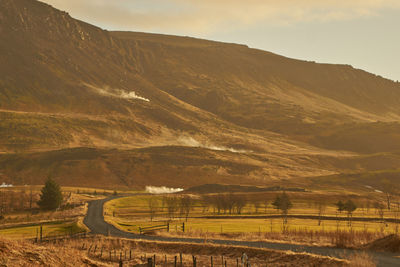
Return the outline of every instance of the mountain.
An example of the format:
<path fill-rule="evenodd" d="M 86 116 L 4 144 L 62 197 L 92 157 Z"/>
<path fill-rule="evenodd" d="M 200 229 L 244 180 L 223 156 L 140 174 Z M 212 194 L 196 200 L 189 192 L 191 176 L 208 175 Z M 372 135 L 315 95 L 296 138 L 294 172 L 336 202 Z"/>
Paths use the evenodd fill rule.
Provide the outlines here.
<path fill-rule="evenodd" d="M 35 0 L 1 0 L 0 5 L 0 148 L 0 170 L 11 183 L 41 183 L 49 174 L 67 185 L 126 186 L 162 185 L 187 186 L 218 182 L 263 185 L 271 183 L 294 182 L 297 178 L 392 169 L 396 169 L 399 162 L 395 153 L 400 149 L 400 84 L 346 65 L 321 64 L 292 59 L 241 45 L 217 42 L 193 38 L 133 32 L 110 32 L 72 18 L 67 13 Z"/>

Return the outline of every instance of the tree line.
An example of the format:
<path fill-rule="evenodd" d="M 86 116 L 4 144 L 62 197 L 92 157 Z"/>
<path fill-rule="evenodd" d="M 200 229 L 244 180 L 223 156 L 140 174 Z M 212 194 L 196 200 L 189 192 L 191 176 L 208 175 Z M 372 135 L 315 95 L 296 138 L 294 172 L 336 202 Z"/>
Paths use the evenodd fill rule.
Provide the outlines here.
<path fill-rule="evenodd" d="M 0 190 L 0 219 L 4 218 L 4 215 L 10 213 L 17 211 L 32 210 L 39 208 L 43 210 L 55 210 L 60 208 L 66 196 L 64 196 L 59 185 L 52 178 L 48 178 L 45 184 L 41 190 L 40 194 L 34 192 L 33 188 L 34 187 L 30 186 L 28 191 L 24 189 L 17 191 L 10 189 L 4 190 Z"/>
<path fill-rule="evenodd" d="M 152 221 L 158 212 L 168 215 L 168 219 L 183 218 L 187 219 L 195 206 L 202 209 L 202 213 L 212 213 L 216 215 L 228 214 L 229 215 L 238 215 L 243 214 L 244 208 L 252 207 L 252 213 L 258 214 L 263 204 L 266 212 L 267 206 L 271 206 L 281 213 L 284 225 L 287 224 L 288 213 L 292 209 L 293 204 L 289 196 L 285 191 L 276 195 L 272 201 L 270 200 L 261 201 L 257 199 L 249 199 L 243 194 L 226 193 L 224 194 L 206 195 L 194 197 L 187 195 L 170 195 L 162 197 L 161 199 L 154 197 L 149 198 L 148 203 L 151 221 Z M 350 226 L 353 213 L 361 206 L 364 210 L 365 206 L 358 204 L 350 199 L 345 200 L 340 200 L 334 204 L 338 214 L 346 213 Z M 318 216 L 318 224 L 320 225 L 326 212 L 327 204 L 324 200 L 315 200 L 315 204 Z M 386 205 L 381 202 L 377 201 L 372 204 L 381 218 L 384 219 L 384 212 Z"/>

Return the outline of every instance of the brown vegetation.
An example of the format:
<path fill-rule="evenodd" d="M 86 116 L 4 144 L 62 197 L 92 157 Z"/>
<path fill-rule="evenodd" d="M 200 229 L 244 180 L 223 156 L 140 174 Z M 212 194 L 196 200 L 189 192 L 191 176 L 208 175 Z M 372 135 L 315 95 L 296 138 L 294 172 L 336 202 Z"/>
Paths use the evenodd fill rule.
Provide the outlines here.
<path fill-rule="evenodd" d="M 369 254 L 365 252 L 358 252 L 360 253 L 356 253 L 349 256 L 348 259 L 350 262 L 350 266 L 355 267 L 376 267 L 376 264 L 372 257 Z"/>
<path fill-rule="evenodd" d="M 391 234 L 393 235 L 386 236 L 382 238 L 376 240 L 365 245 L 363 248 L 377 251 L 390 252 L 396 253 L 400 252 L 400 239 L 399 235 L 395 234 Z"/>
<path fill-rule="evenodd" d="M 263 185 L 285 179 L 323 176 L 357 171 L 361 175 L 369 171 L 396 169 L 400 162 L 396 152 L 399 147 L 399 84 L 345 65 L 320 64 L 291 59 L 244 46 L 183 37 L 127 32 L 110 32 L 74 19 L 67 14 L 37 1 L 25 0 L 2 0 L 0 4 L 0 30 L 2 58 L 1 77 L 8 77 L 0 81 L 0 152 L 10 152 L 0 156 L 1 179 L 17 184 L 23 184 L 32 179 L 34 184 L 42 184 L 50 172 L 57 181 L 70 185 L 109 187 L 115 185 L 127 187 L 151 185 L 188 186 L 219 182 Z M 373 154 L 368 156 L 336 151 L 339 150 Z M 109 148 L 130 149 L 132 151 L 116 151 Z M 125 97 L 133 93 L 143 98 Z M 88 146 L 94 149 L 69 149 Z M 366 180 L 360 179 L 358 186 Z"/>
<path fill-rule="evenodd" d="M 82 265 L 99 266 L 112 266 L 119 261 L 120 256 L 124 263 L 135 264 L 147 263 L 147 257 L 152 257 L 156 254 L 156 262 L 163 265 L 166 257 L 167 261 L 167 266 L 173 266 L 175 256 L 178 256 L 179 262 L 179 254 L 182 253 L 184 265 L 192 263 L 192 255 L 196 257 L 199 265 L 208 265 L 210 262 L 210 256 L 213 256 L 215 265 L 219 265 L 222 255 L 227 262 L 228 266 L 236 264 L 236 260 L 240 258 L 242 253 L 246 253 L 249 258 L 249 262 L 253 265 L 259 266 L 267 264 L 271 266 L 312 266 L 348 266 L 348 262 L 330 257 L 318 256 L 305 253 L 300 253 L 290 252 L 234 246 L 229 246 L 206 244 L 197 244 L 139 241 L 111 238 L 98 237 L 94 238 L 77 240 L 67 240 L 56 243 L 34 244 L 24 241 L 18 241 L 0 240 L 0 259 L 2 263 L 14 266 L 35 266 L 39 265 L 56 266 L 78 266 Z M 128 259 L 132 256 L 131 260 Z"/>

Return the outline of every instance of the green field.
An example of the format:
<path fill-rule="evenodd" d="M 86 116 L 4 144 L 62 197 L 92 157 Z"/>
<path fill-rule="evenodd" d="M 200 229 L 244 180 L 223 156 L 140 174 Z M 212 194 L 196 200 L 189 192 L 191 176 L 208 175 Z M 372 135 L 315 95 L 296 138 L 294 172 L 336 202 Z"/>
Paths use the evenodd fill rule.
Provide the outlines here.
<path fill-rule="evenodd" d="M 270 200 L 265 208 L 265 204 L 261 204 L 257 213 L 253 204 L 247 204 L 240 215 L 235 214 L 231 215 L 222 213 L 219 215 L 215 213 L 212 208 L 205 208 L 202 204 L 200 200 L 194 202 L 194 204 L 187 221 L 177 211 L 174 218 L 170 222 L 170 227 L 171 231 L 180 231 L 183 222 L 185 222 L 185 227 L 187 232 L 194 231 L 217 233 L 245 233 L 268 232 L 282 232 L 282 218 L 271 219 L 261 218 L 241 218 L 241 216 L 248 216 L 279 215 L 280 213 L 271 207 Z M 110 201 L 105 204 L 105 219 L 119 228 L 132 232 L 138 232 L 139 227 L 149 226 L 162 224 L 170 220 L 165 207 L 162 207 L 162 196 L 158 196 L 142 195 L 122 198 Z M 377 232 L 389 234 L 397 231 L 397 225 L 394 223 L 383 223 L 379 221 L 353 221 L 350 228 L 348 224 L 346 213 L 338 213 L 333 203 L 327 203 L 322 214 L 324 216 L 339 216 L 342 220 L 322 220 L 320 224 L 317 219 L 305 219 L 289 218 L 288 225 L 289 229 L 302 231 L 358 231 Z M 318 215 L 318 206 L 313 203 L 301 199 L 293 202 L 293 208 L 289 211 L 289 215 Z M 358 209 L 354 212 L 353 217 L 362 217 L 379 218 L 376 209 L 363 207 Z M 156 199 L 159 205 L 152 222 L 150 218 L 149 205 L 149 198 Z M 389 213 L 386 209 L 384 216 L 386 218 L 397 218 L 399 211 L 392 209 Z M 211 216 L 214 218 L 203 218 L 206 216 Z M 217 218 L 220 216 L 228 217 L 230 218 Z"/>
<path fill-rule="evenodd" d="M 84 229 L 80 227 L 78 223 L 74 222 L 58 222 L 60 223 L 44 224 L 42 227 L 42 231 L 43 237 L 49 237 L 59 235 L 63 235 L 72 233 L 76 233 L 84 231 Z M 15 239 L 26 239 L 35 238 L 39 236 L 40 230 L 40 225 L 34 225 L 35 226 L 12 227 L 14 228 L 2 229 L 0 231 L 0 236 L 3 237 Z"/>

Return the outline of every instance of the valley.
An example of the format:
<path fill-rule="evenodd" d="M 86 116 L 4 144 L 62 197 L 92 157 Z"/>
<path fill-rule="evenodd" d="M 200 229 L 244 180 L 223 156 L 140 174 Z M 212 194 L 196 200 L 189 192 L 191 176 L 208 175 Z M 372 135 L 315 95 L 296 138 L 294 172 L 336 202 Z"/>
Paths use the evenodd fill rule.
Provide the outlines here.
<path fill-rule="evenodd" d="M 399 266 L 400 186 L 400 83 L 346 64 L 329 64 L 290 58 L 240 44 L 221 42 L 190 37 L 132 31 L 107 30 L 75 18 L 66 12 L 36 0 L 0 0 L 0 266 L 124 266 L 178 266 L 188 265 L 235 266 L 266 266 Z"/>

